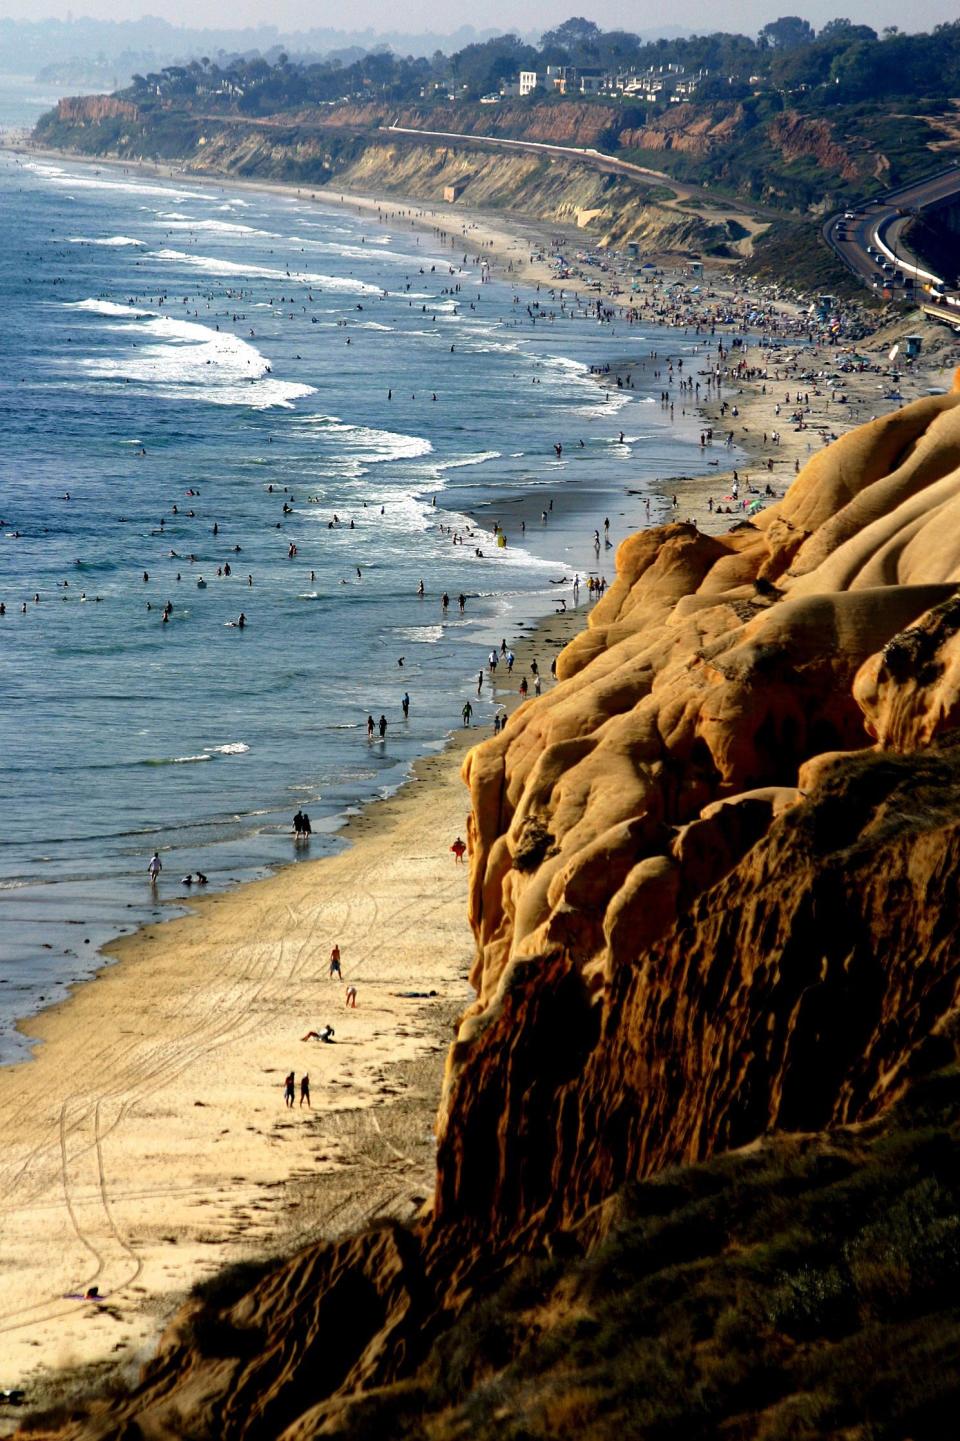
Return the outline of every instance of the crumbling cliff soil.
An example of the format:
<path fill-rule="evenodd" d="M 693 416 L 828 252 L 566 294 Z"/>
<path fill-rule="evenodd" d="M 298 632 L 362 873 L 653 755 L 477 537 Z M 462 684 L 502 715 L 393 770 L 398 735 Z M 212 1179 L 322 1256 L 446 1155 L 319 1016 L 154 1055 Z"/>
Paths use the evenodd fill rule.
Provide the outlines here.
<path fill-rule="evenodd" d="M 468 755 L 475 1000 L 451 1050 L 438 1124 L 437 1185 L 431 1209 L 413 1229 L 392 1225 L 306 1250 L 247 1293 L 181 1316 L 134 1394 L 74 1418 L 63 1433 L 75 1437 L 307 1438 L 316 1436 L 531 1437 L 940 1437 L 960 1390 L 956 1364 L 960 1098 L 956 1079 L 960 888 L 960 601 L 960 388 L 863 425 L 811 460 L 783 501 L 716 538 L 679 523 L 630 537 L 618 550 L 618 579 L 558 661 L 559 684 Z"/>

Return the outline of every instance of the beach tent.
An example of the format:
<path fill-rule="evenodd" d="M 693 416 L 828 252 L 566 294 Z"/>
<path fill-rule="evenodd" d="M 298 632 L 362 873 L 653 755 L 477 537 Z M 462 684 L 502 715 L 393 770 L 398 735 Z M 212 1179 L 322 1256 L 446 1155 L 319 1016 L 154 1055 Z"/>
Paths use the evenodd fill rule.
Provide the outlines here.
<path fill-rule="evenodd" d="M 758 499 L 751 503 L 747 510 L 747 514 L 750 515 L 756 514 L 759 510 L 763 509 L 763 504 L 762 500 Z"/>

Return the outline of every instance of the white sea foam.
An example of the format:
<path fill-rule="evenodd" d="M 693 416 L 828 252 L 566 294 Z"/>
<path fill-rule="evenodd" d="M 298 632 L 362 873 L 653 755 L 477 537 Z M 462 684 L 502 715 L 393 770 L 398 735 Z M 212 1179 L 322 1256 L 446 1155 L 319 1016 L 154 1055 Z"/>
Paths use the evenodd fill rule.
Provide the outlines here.
<path fill-rule="evenodd" d="M 366 245 L 354 245 L 337 242 L 329 242 L 295 235 L 290 237 L 290 242 L 308 246 L 319 253 L 334 255 L 338 258 L 363 261 L 372 258 L 376 261 L 391 261 L 411 269 L 416 267 L 417 271 L 422 263 L 422 257 L 384 249 L 373 251 Z"/>
<path fill-rule="evenodd" d="M 269 378 L 269 362 L 252 344 L 229 332 L 219 331 L 198 323 L 100 301 L 84 301 L 70 306 L 112 317 L 121 317 L 125 323 L 111 325 L 105 328 L 135 340 L 135 345 L 110 356 L 99 355 L 71 362 L 94 378 L 131 380 L 160 388 L 160 393 L 170 398 L 192 398 L 223 405 L 244 405 L 262 409 L 278 406 L 291 409 L 294 400 L 313 393 L 311 386 Z"/>
<path fill-rule="evenodd" d="M 241 742 L 232 742 L 221 745 L 204 747 L 206 751 L 215 754 L 231 755 L 232 754 L 241 754 L 249 752 L 250 748 L 248 744 Z"/>
<path fill-rule="evenodd" d="M 484 464 L 488 461 L 501 458 L 501 451 L 491 450 L 437 462 L 430 467 L 431 470 L 438 472 Z"/>
<path fill-rule="evenodd" d="M 332 438 L 336 446 L 336 456 L 347 473 L 356 477 L 364 473 L 364 468 L 370 465 L 398 460 L 415 459 L 432 453 L 433 445 L 427 438 L 368 427 L 352 425 L 328 416 L 303 416 L 303 422 L 311 429 L 304 432 Z"/>
<path fill-rule="evenodd" d="M 127 180 L 113 177 L 107 173 L 93 174 L 78 174 L 69 172 L 56 165 L 43 162 L 24 162 L 24 168 L 33 171 L 41 178 L 52 184 L 71 189 L 93 189 L 125 192 L 141 196 L 146 195 L 163 196 L 178 201 L 204 201 L 213 198 L 197 193 L 146 183 L 141 180 Z"/>
<path fill-rule="evenodd" d="M 64 304 L 65 309 L 81 311 L 108 316 L 140 317 L 151 315 L 153 312 L 118 303 L 91 298 L 76 302 L 69 302 Z"/>
<path fill-rule="evenodd" d="M 380 294 L 380 288 L 357 280 L 343 277 L 334 277 L 311 272 L 287 271 L 274 268 L 238 263 L 207 256 L 191 255 L 171 249 L 165 249 L 152 253 L 154 258 L 172 263 L 186 265 L 207 274 L 240 277 L 248 279 L 274 279 L 280 282 L 305 284 L 320 289 L 362 294 Z"/>
<path fill-rule="evenodd" d="M 203 219 L 199 220 L 180 214 L 170 214 L 161 217 L 153 223 L 158 229 L 206 232 L 228 235 L 256 236 L 274 238 L 279 238 L 276 232 L 268 231 L 242 224 L 212 219 Z"/>
<path fill-rule="evenodd" d="M 70 243 L 115 248 L 144 246 L 145 242 L 126 236 L 115 236 L 103 238 L 94 238 L 79 236 L 66 237 Z"/>

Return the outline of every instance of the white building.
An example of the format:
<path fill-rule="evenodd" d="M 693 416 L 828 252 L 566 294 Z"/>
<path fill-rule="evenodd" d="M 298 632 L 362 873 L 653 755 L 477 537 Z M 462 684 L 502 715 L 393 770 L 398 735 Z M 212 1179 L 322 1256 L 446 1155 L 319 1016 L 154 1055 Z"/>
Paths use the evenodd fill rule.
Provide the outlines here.
<path fill-rule="evenodd" d="M 519 73 L 519 94 L 522 96 L 528 95 L 538 88 L 538 76 L 536 70 L 521 70 Z"/>

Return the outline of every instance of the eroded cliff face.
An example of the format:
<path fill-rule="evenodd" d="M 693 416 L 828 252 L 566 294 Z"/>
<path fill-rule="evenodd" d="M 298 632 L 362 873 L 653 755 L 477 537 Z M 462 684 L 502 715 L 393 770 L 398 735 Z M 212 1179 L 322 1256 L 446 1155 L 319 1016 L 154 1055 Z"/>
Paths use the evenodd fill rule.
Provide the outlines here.
<path fill-rule="evenodd" d="M 845 180 L 855 181 L 861 171 L 846 148 L 834 140 L 828 122 L 804 117 L 795 111 L 786 111 L 770 123 L 770 138 L 788 163 L 800 160 L 812 160 L 825 170 L 839 173 Z"/>
<path fill-rule="evenodd" d="M 683 103 L 672 107 L 656 117 L 653 122 L 623 129 L 619 137 L 620 147 L 660 151 L 673 150 L 704 157 L 731 140 L 743 120 L 743 107 L 739 105 L 706 107 Z"/>
<path fill-rule="evenodd" d="M 414 144 L 385 141 L 365 144 L 360 154 L 337 173 L 337 182 L 352 190 L 411 196 L 440 204 L 447 185 L 461 184 L 463 207 L 509 208 L 513 213 L 564 224 L 577 224 L 584 215 L 590 216 L 589 229 L 606 243 L 621 246 L 629 240 L 659 251 L 692 248 L 738 247 L 738 236 L 723 219 L 712 220 L 653 202 L 648 189 L 626 177 L 602 173 L 576 160 L 532 154 L 491 154 L 455 144 Z"/>
<path fill-rule="evenodd" d="M 391 1225 L 304 1252 L 234 1304 L 180 1319 L 135 1394 L 75 1423 L 73 1436 L 265 1438 L 364 1435 L 364 1399 L 397 1382 L 413 1409 L 430 1399 L 416 1384 L 437 1337 L 521 1257 L 589 1250 L 608 1235 L 620 1196 L 636 1181 L 770 1137 L 876 1123 L 919 1075 L 956 1060 L 960 830 L 960 388 L 857 429 L 810 461 L 782 503 L 714 538 L 675 524 L 629 538 L 618 550 L 618 579 L 559 661 L 559 685 L 515 711 L 501 735 L 474 748 L 463 765 L 472 803 L 470 919 L 476 935 L 475 1004 L 463 1020 L 447 1066 L 433 1207 L 412 1230 Z"/>
<path fill-rule="evenodd" d="M 137 120 L 139 115 L 138 107 L 134 103 L 108 95 L 91 95 L 93 96 L 67 97 L 59 100 L 57 106 L 57 120 L 63 124 L 83 126 L 100 124 L 105 121 L 114 119 Z"/>

